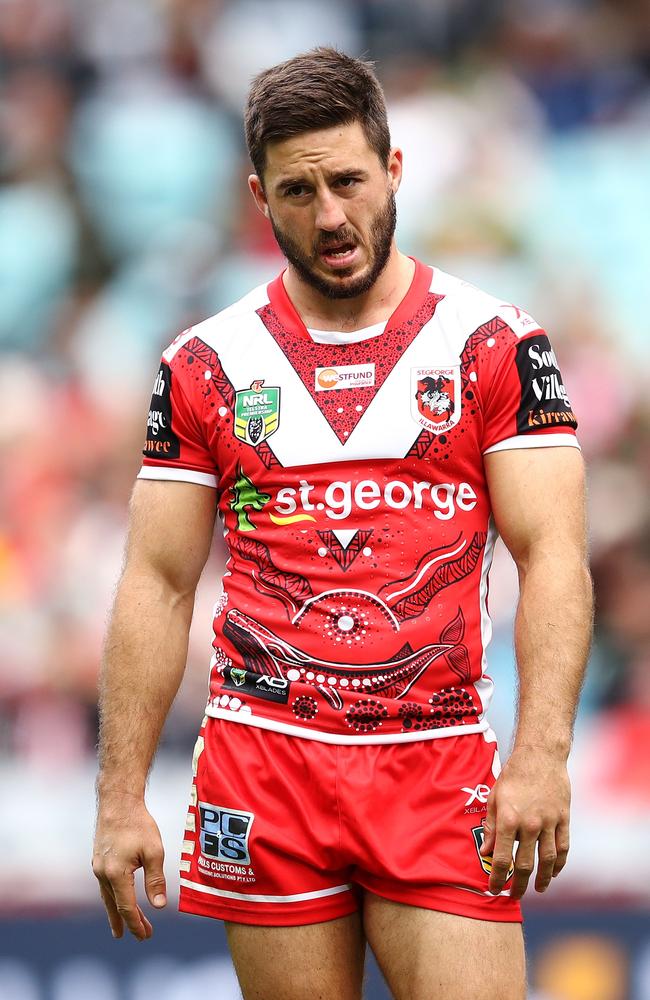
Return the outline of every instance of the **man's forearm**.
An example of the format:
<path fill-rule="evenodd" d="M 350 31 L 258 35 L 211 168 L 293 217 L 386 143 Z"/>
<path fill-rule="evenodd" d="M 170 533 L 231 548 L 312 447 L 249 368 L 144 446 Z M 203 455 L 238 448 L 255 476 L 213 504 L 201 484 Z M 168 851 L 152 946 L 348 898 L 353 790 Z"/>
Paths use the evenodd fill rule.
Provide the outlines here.
<path fill-rule="evenodd" d="M 514 750 L 533 747 L 566 757 L 569 753 L 577 704 L 582 684 L 591 640 L 593 613 L 592 585 L 588 568 L 582 554 L 564 552 L 560 555 L 551 553 L 532 557 L 524 568 L 520 567 L 520 595 L 515 624 L 515 646 L 519 678 L 518 710 Z"/>
<path fill-rule="evenodd" d="M 98 793 L 102 798 L 126 795 L 143 796 L 147 776 L 166 717 L 179 687 L 185 667 L 194 593 L 178 594 L 161 579 L 127 570 L 121 581 L 107 634 L 100 680 L 100 720 Z"/>

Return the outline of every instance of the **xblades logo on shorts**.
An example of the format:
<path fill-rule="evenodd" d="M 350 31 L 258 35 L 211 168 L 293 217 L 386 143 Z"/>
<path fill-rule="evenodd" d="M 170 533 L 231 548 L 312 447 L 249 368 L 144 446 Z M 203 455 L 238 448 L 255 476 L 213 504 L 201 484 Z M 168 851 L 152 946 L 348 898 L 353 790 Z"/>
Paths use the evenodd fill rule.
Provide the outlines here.
<path fill-rule="evenodd" d="M 479 801 L 482 804 L 486 804 L 490 791 L 489 785 L 479 784 L 474 788 L 464 787 L 460 790 L 470 796 L 465 803 L 465 806 L 471 806 L 475 801 Z"/>
<path fill-rule="evenodd" d="M 475 788 L 464 787 L 459 790 L 469 796 L 465 802 L 464 807 L 464 814 L 466 815 L 487 813 L 487 803 L 490 792 L 490 787 L 485 784 L 478 784 Z"/>

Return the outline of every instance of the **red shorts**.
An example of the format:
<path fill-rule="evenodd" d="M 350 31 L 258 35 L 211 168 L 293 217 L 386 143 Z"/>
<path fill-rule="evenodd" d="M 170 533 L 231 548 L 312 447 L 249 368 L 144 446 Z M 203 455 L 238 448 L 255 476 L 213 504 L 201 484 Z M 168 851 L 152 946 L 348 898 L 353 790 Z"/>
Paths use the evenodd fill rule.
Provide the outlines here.
<path fill-rule="evenodd" d="M 182 849 L 180 910 L 246 924 L 286 926 L 321 922 L 350 914 L 358 909 L 363 889 L 401 903 L 487 920 L 522 921 L 520 906 L 506 891 L 497 897 L 488 893 L 489 859 L 480 859 L 485 800 L 498 772 L 495 743 L 479 733 L 402 743 L 362 745 L 332 745 L 209 717 L 204 721 L 194 754 L 194 781 Z"/>

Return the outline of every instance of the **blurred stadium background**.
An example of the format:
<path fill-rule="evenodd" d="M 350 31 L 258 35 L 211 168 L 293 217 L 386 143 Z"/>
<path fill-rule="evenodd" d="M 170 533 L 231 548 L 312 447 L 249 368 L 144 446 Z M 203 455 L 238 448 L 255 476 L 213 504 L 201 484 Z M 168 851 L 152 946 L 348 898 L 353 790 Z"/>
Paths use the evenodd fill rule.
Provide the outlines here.
<path fill-rule="evenodd" d="M 190 754 L 203 706 L 210 649 L 209 620 L 224 556 L 217 546 L 198 595 L 187 676 L 166 728 L 150 787 L 150 807 L 163 829 L 172 902 L 146 945 L 111 940 L 90 869 L 94 800 L 97 671 L 103 627 L 121 560 L 127 500 L 138 467 L 149 395 L 161 349 L 178 331 L 220 309 L 282 266 L 273 239 L 248 195 L 240 110 L 253 72 L 320 43 L 375 59 L 388 99 L 393 141 L 405 149 L 405 180 L 398 198 L 401 247 L 530 310 L 550 332 L 580 423 L 580 440 L 589 465 L 592 551 L 599 619 L 571 765 L 574 781 L 573 847 L 568 867 L 546 896 L 526 901 L 534 1000 L 648 1000 L 650 996 L 650 610 L 649 437 L 650 4 L 645 0 L 140 0 L 0 0 L 0 999 L 7 1000 L 180 1000 L 204 991 L 223 1000 L 238 996 L 218 922 L 175 916 L 176 868 L 190 778 Z M 492 574 L 491 603 L 496 629 L 489 662 L 498 686 L 493 721 L 505 751 L 511 738 L 514 671 L 510 636 L 516 585 L 514 569 L 501 551 Z M 371 969 L 367 996 L 387 996 Z"/>

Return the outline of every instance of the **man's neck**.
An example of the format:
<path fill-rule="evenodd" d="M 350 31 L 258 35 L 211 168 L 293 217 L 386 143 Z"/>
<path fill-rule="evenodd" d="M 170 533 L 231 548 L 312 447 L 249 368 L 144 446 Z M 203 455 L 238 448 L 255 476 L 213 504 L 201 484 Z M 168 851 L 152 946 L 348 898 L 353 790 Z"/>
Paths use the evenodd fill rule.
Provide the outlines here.
<path fill-rule="evenodd" d="M 284 285 L 287 293 L 303 322 L 309 328 L 342 332 L 355 331 L 388 320 L 408 291 L 413 278 L 415 266 L 413 260 L 401 253 L 393 246 L 386 266 L 372 288 L 362 295 L 349 299 L 331 299 L 324 296 L 303 280 L 289 264 L 284 276 Z"/>

